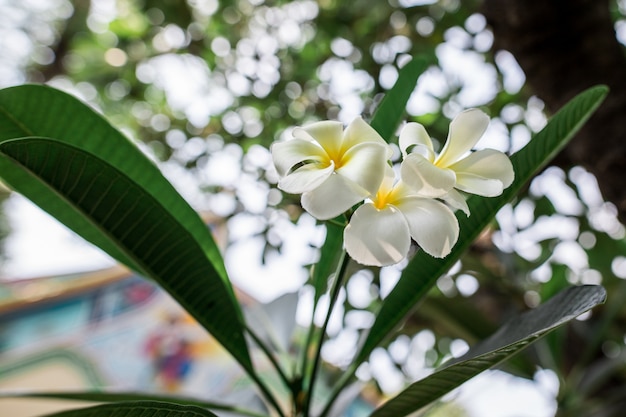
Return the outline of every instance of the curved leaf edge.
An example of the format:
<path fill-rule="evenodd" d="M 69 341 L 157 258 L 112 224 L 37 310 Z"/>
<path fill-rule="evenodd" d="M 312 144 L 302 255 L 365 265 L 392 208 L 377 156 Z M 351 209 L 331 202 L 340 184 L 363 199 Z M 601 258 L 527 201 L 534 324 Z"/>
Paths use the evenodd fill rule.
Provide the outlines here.
<path fill-rule="evenodd" d="M 152 401 L 144 400 L 142 401 L 130 401 L 107 404 L 103 404 L 77 409 L 67 410 L 46 415 L 45 417 L 219 417 L 207 409 L 191 405 L 185 405 L 159 401 Z"/>
<path fill-rule="evenodd" d="M 484 371 L 504 361 L 552 331 L 598 305 L 606 302 L 606 290 L 601 286 L 583 285 L 568 288 L 538 307 L 523 313 L 509 321 L 491 336 L 473 347 L 464 355 L 445 364 L 431 375 L 413 383 L 399 394 L 388 401 L 373 412 L 370 417 L 399 417 L 408 415 L 424 407 Z M 520 329 L 524 330 L 531 329 L 526 335 L 516 337 Z M 545 318 L 549 322 L 542 326 L 543 321 L 537 319 Z"/>
<path fill-rule="evenodd" d="M 53 399 L 73 401 L 89 401 L 99 403 L 124 403 L 142 401 L 147 401 L 183 405 L 190 405 L 211 410 L 215 410 L 241 413 L 253 417 L 264 417 L 262 414 L 247 410 L 240 409 L 235 405 L 199 399 L 195 397 L 166 395 L 143 392 L 130 391 L 126 392 L 90 391 L 65 391 L 61 392 L 0 392 L 0 398 L 23 398 L 46 399 Z"/>
<path fill-rule="evenodd" d="M 95 220 L 91 214 L 85 212 L 71 200 L 54 188 L 51 184 L 24 165 L 11 154 L 10 149 L 16 146 L 34 146 L 38 143 L 43 143 L 81 153 L 93 159 L 122 178 L 128 183 L 145 192 L 145 196 L 155 207 L 159 207 L 164 216 L 169 216 L 171 221 L 180 226 L 182 231 L 195 242 L 206 257 L 207 266 L 214 270 L 217 278 L 215 282 L 228 294 L 229 290 L 221 278 L 218 272 L 202 247 L 192 234 L 176 220 L 161 203 L 126 174 L 91 152 L 54 138 L 38 137 L 23 137 L 4 141 L 0 143 L 0 156 L 9 160 L 18 168 L 22 170 L 36 180 L 53 190 L 59 198 L 78 212 L 116 246 L 132 260 L 134 264 L 139 266 L 140 272 L 146 276 L 153 279 L 184 306 L 188 304 L 172 292 L 171 285 L 161 279 L 158 272 L 146 265 L 144 260 L 138 257 L 134 252 L 119 241 L 117 237 L 112 235 Z M 249 352 L 245 342 L 243 321 L 239 306 L 231 297 L 225 297 L 230 300 L 229 304 L 233 308 L 234 318 L 239 325 L 234 331 L 238 335 L 237 340 L 242 340 L 239 344 L 238 354 L 228 349 L 246 371 L 254 373 L 253 367 Z M 233 346 L 223 336 L 214 334 L 211 326 L 207 326 L 204 319 L 193 316 L 223 345 L 228 348 Z"/>
<path fill-rule="evenodd" d="M 390 90 L 387 91 L 378 107 L 375 111 L 370 124 L 381 136 L 387 143 L 396 142 L 394 135 L 398 126 L 399 126 L 406 111 L 406 105 L 412 94 L 419 78 L 427 68 L 429 64 L 429 60 L 423 56 L 416 56 L 399 70 L 398 78 Z"/>
<path fill-rule="evenodd" d="M 195 236 L 225 283 L 229 288 L 232 298 L 235 299 L 235 294 L 227 274 L 220 251 L 212 236 L 200 227 L 203 222 L 194 210 L 180 195 L 164 176 L 154 162 L 149 159 L 136 145 L 110 123 L 101 113 L 72 94 L 44 84 L 33 84 L 29 83 L 0 89 L 0 112 L 24 134 L 10 138 L 0 138 L 0 142 L 21 137 L 50 137 L 77 147 L 93 154 L 99 153 L 101 144 L 108 144 L 107 155 L 125 155 L 132 154 L 138 157 L 139 166 L 134 165 L 128 166 L 128 157 L 118 158 L 111 164 L 127 175 L 144 188 L 153 193 L 154 189 L 146 178 L 158 176 L 161 180 L 159 186 L 166 186 L 167 190 L 161 193 L 167 197 L 167 209 L 178 209 L 186 212 L 178 221 Z M 58 120 L 33 119 L 32 115 L 38 114 L 41 106 L 51 109 L 56 109 L 57 115 L 64 115 Z M 60 129 L 68 130 L 62 123 L 84 130 L 87 124 L 90 132 L 97 132 L 98 139 L 94 141 L 92 137 L 88 135 L 77 137 Z M 30 123 L 37 123 L 36 128 L 29 124 L 23 117 L 30 118 Z M 68 113 L 65 108 L 73 108 L 73 112 Z M 51 136 L 49 132 L 57 131 Z"/>

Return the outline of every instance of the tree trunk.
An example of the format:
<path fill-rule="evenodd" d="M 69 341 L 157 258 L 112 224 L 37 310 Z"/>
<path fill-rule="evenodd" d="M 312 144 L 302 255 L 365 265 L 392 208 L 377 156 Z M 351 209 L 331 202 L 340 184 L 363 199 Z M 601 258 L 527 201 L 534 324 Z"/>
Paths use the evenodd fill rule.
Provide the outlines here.
<path fill-rule="evenodd" d="M 626 59 L 623 46 L 617 42 L 608 1 L 588 0 L 484 0 L 482 11 L 494 33 L 494 48 L 507 50 L 514 55 L 526 75 L 527 84 L 531 91 L 545 102 L 548 111 L 555 112 L 574 96 L 590 86 L 604 83 L 610 87 L 610 93 L 605 101 L 559 158 L 558 163 L 563 166 L 577 164 L 585 167 L 597 177 L 600 188 L 605 198 L 617 206 L 621 223 L 626 223 L 626 73 Z"/>

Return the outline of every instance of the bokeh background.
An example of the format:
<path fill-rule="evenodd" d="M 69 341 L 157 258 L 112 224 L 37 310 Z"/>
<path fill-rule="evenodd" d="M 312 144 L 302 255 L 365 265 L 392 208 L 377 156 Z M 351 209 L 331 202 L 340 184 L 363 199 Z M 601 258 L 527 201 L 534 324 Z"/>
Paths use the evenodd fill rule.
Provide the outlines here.
<path fill-rule="evenodd" d="M 503 367 L 475 380 L 430 411 L 431 415 L 486 416 L 619 416 L 626 404 L 626 355 L 625 344 L 626 248 L 624 222 L 626 218 L 626 146 L 623 116 L 626 110 L 626 1 L 420 0 L 296 0 L 184 0 L 0 0 L 0 88 L 29 82 L 46 83 L 76 95 L 102 113 L 153 159 L 188 201 L 220 226 L 225 259 L 235 286 L 258 302 L 267 304 L 295 291 L 298 297 L 297 322 L 304 326 L 310 318 L 312 291 L 307 287 L 308 267 L 315 260 L 326 231 L 300 208 L 297 196 L 282 194 L 275 186 L 277 179 L 268 148 L 273 141 L 289 137 L 292 127 L 329 118 L 347 123 L 360 114 L 367 119 L 410 58 L 417 55 L 429 61 L 406 108 L 406 120 L 423 123 L 434 138 L 444 141 L 450 119 L 464 108 L 480 107 L 493 118 L 480 146 L 512 153 L 524 146 L 554 112 L 577 93 L 600 82 L 612 88 L 608 99 L 571 144 L 512 202 L 501 210 L 493 224 L 439 283 L 416 313 L 387 345 L 376 350 L 358 374 L 375 397 L 390 395 L 489 334 L 512 315 L 535 306 L 571 284 L 603 284 L 608 290 L 608 303 L 545 338 Z M 20 197 L 4 190 L 0 229 L 3 243 L 1 273 L 4 284 L 27 278 L 74 273 L 114 266 L 111 260 L 64 229 Z M 354 269 L 332 322 L 324 352 L 330 384 L 349 360 L 360 334 L 372 323 L 373 312 L 398 277 L 401 265 L 380 270 Z M 9 319 L 0 312 L 0 335 Z"/>

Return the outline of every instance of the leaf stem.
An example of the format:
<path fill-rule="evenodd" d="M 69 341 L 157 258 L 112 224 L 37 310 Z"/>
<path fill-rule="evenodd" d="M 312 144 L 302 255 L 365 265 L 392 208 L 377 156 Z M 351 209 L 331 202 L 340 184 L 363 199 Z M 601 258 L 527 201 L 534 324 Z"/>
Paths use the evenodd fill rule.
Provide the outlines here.
<path fill-rule="evenodd" d="M 319 301 L 322 294 L 326 292 L 329 279 L 333 277 L 332 273 L 333 265 L 336 273 L 341 258 L 343 237 L 343 231 L 347 224 L 352 211 L 351 209 L 337 218 L 326 221 L 326 239 L 321 249 L 320 258 L 317 264 L 311 268 L 311 280 L 314 291 L 313 304 L 311 311 L 311 322 L 308 328 L 305 340 L 300 351 L 299 359 L 295 364 L 294 374 L 296 378 L 294 381 L 294 391 L 297 387 L 298 391 L 294 394 L 301 396 L 298 398 L 294 396 L 294 402 L 297 406 L 297 411 L 302 411 L 301 407 L 302 403 L 303 395 L 302 391 L 305 375 L 310 375 L 309 370 L 311 354 L 311 350 L 317 329 L 314 322 L 319 305 Z"/>
<path fill-rule="evenodd" d="M 310 415 L 311 402 L 321 359 L 321 355 L 322 347 L 327 328 L 344 280 L 345 273 L 350 260 L 345 251 L 342 251 L 339 263 L 336 271 L 328 309 L 324 322 L 318 333 L 318 339 L 315 345 L 316 351 L 313 364 L 310 370 L 304 369 L 305 375 L 308 375 L 308 379 L 304 381 L 304 387 L 306 390 L 305 400 L 303 409 L 305 417 Z M 315 327 L 312 324 L 311 328 Z"/>
<path fill-rule="evenodd" d="M 309 347 L 312 346 L 314 336 L 315 332 L 315 328 L 314 319 L 318 304 L 319 303 L 315 302 L 312 311 L 311 323 L 308 329 L 306 339 L 301 352 L 300 368 L 299 368 L 302 376 L 306 375 L 309 361 Z"/>
<path fill-rule="evenodd" d="M 252 339 L 265 355 L 275 369 L 281 380 L 290 391 L 291 389 L 291 382 L 276 358 L 272 353 L 269 348 L 259 336 L 255 333 L 253 329 L 246 325 L 246 330 L 249 334 Z"/>
<path fill-rule="evenodd" d="M 253 380 L 261 392 L 263 396 L 272 406 L 280 417 L 286 417 L 284 412 L 278 403 L 276 399 L 265 383 L 266 382 L 262 381 L 256 372 L 248 372 L 249 377 Z"/>
<path fill-rule="evenodd" d="M 357 367 L 354 365 L 357 364 L 353 362 L 348 369 L 344 372 L 340 378 L 333 386 L 331 393 L 323 410 L 318 417 L 324 417 L 328 415 L 332 406 L 339 395 L 347 385 L 352 378 L 355 372 Z"/>
<path fill-rule="evenodd" d="M 179 396 L 159 395 L 145 392 L 117 392 L 85 391 L 77 392 L 70 391 L 66 392 L 34 392 L 20 393 L 0 392 L 0 398 L 38 398 L 57 399 L 73 401 L 87 401 L 105 403 L 116 403 L 134 401 L 158 401 L 172 404 L 187 405 L 193 405 L 211 410 L 225 411 L 247 416 L 252 417 L 266 417 L 266 415 L 255 411 L 227 404 L 201 400 L 195 398 Z"/>

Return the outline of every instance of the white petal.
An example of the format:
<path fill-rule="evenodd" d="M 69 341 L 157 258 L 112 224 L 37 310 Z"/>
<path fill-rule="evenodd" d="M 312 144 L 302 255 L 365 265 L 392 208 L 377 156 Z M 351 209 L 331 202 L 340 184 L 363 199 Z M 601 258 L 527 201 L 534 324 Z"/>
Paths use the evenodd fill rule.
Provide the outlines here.
<path fill-rule="evenodd" d="M 454 187 L 456 180 L 455 174 L 453 170 L 439 168 L 422 156 L 418 154 L 409 154 L 401 164 L 401 179 L 408 185 L 416 190 L 416 192 L 425 197 L 438 197 L 444 195 Z"/>
<path fill-rule="evenodd" d="M 279 180 L 278 187 L 287 193 L 298 194 L 310 191 L 320 186 L 331 176 L 334 170 L 334 165 L 332 164 L 325 168 L 320 168 L 318 164 L 311 163 L 301 167 Z"/>
<path fill-rule="evenodd" d="M 464 212 L 466 216 L 470 217 L 470 211 L 468 206 L 466 200 L 463 195 L 456 190 L 452 189 L 445 195 L 440 198 L 451 207 L 455 210 L 460 210 Z"/>
<path fill-rule="evenodd" d="M 283 142 L 274 143 L 271 147 L 271 152 L 274 164 L 280 176 L 284 176 L 297 164 L 306 161 L 319 161 L 323 159 L 325 155 L 324 150 L 319 146 L 307 140 L 294 139 Z"/>
<path fill-rule="evenodd" d="M 379 135 L 377 131 L 364 121 L 361 117 L 356 117 L 346 128 L 344 133 L 343 146 L 342 144 L 344 150 L 361 143 L 366 143 L 371 142 L 378 143 L 382 145 L 387 145 L 386 141 Z M 392 152 L 390 148 L 388 152 Z M 386 159 L 392 156 L 390 155 Z"/>
<path fill-rule="evenodd" d="M 440 258 L 444 257 L 449 254 L 458 239 L 459 231 L 458 221 L 451 210 L 442 203 L 435 200 L 412 197 L 403 200 L 397 206 L 408 222 L 410 233 L 413 238 L 423 250 L 432 256 Z"/>
<path fill-rule="evenodd" d="M 350 179 L 368 191 L 372 194 L 376 192 L 381 183 L 387 166 L 387 146 L 377 143 L 362 143 L 352 147 L 346 152 L 341 162 L 343 165 L 335 170 L 336 172 Z"/>
<path fill-rule="evenodd" d="M 409 122 L 402 129 L 399 136 L 399 144 L 403 157 L 408 154 L 407 150 L 410 146 L 423 145 L 434 157 L 434 150 L 432 141 L 423 125 L 413 122 Z"/>
<path fill-rule="evenodd" d="M 328 154 L 335 155 L 337 154 L 342 145 L 343 126 L 342 123 L 335 121 L 319 121 L 303 127 L 295 128 L 293 131 L 293 137 L 305 140 L 313 140 L 317 142 L 326 150 Z"/>
<path fill-rule="evenodd" d="M 487 128 L 489 123 L 489 118 L 483 111 L 476 109 L 470 109 L 460 113 L 454 118 L 450 124 L 448 138 L 439 156 L 436 161 L 436 164 L 442 167 L 447 167 L 456 162 L 475 146 Z"/>
<path fill-rule="evenodd" d="M 504 188 L 509 186 L 514 181 L 514 172 L 512 164 L 509 158 L 503 153 L 499 151 L 491 149 L 484 149 L 472 153 L 458 162 L 448 167 L 458 173 L 470 173 L 484 178 L 501 180 Z"/>
<path fill-rule="evenodd" d="M 402 260 L 407 254 L 410 247 L 410 241 L 409 230 L 405 218 L 398 210 L 391 206 L 381 210 L 376 209 L 373 204 L 366 203 L 358 208 L 353 215 L 344 231 L 344 243 L 346 251 L 354 260 L 363 265 L 382 266 L 394 264 Z"/>
<path fill-rule="evenodd" d="M 474 194 L 486 197 L 493 197 L 502 194 L 504 188 L 502 181 L 495 179 L 491 179 L 468 173 L 457 173 L 457 183 L 455 187 L 460 190 L 472 194 Z"/>
<path fill-rule="evenodd" d="M 392 191 L 396 186 L 401 184 L 396 184 L 396 174 L 394 170 L 391 166 L 387 164 L 385 168 L 384 175 L 383 179 L 376 193 L 371 197 L 374 197 L 379 194 L 382 195 L 386 195 Z"/>
<path fill-rule="evenodd" d="M 318 187 L 302 195 L 301 204 L 306 211 L 319 220 L 327 220 L 335 217 L 343 213 L 349 209 L 354 205 L 364 200 L 369 194 L 369 192 L 352 181 L 341 175 L 335 173 L 329 176 L 327 180 Z"/>
<path fill-rule="evenodd" d="M 434 163 L 436 155 L 433 149 L 429 148 L 428 147 L 424 145 L 419 144 L 414 146 L 413 146 L 408 149 L 410 151 L 403 157 L 405 157 L 409 154 L 417 154 L 422 156 L 432 163 Z"/>

